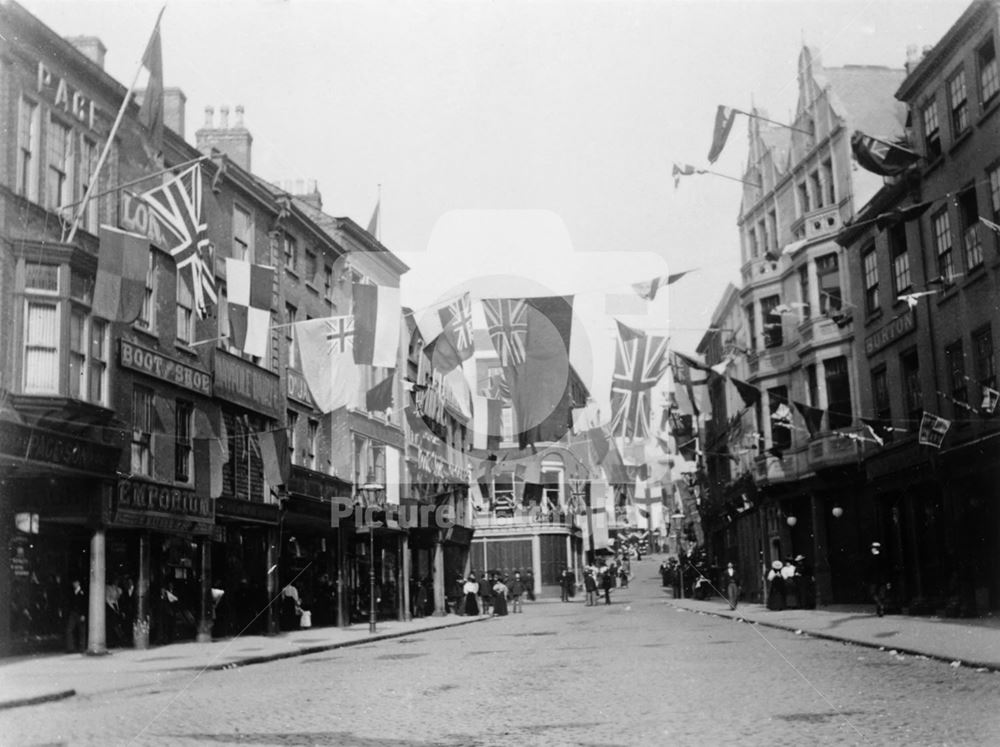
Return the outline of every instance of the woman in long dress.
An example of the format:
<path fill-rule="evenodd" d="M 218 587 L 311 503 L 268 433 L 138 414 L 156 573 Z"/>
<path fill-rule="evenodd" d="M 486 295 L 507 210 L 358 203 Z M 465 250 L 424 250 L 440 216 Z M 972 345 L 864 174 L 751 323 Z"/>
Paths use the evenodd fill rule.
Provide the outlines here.
<path fill-rule="evenodd" d="M 498 578 L 492 588 L 494 593 L 493 602 L 493 616 L 505 616 L 508 614 L 507 603 L 508 587 L 504 584 L 502 580 Z"/>
<path fill-rule="evenodd" d="M 465 596 L 465 614 L 468 616 L 479 616 L 479 610 L 477 597 L 479 586 L 474 577 L 471 575 L 463 586 L 463 592 Z"/>

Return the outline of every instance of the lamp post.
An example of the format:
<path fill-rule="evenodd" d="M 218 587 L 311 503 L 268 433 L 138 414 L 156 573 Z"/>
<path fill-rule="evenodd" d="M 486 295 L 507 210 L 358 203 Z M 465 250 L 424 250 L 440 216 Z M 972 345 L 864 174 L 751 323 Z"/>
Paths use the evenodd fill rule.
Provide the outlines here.
<path fill-rule="evenodd" d="M 675 513 L 671 515 L 671 521 L 675 523 L 676 549 L 678 560 L 678 572 L 680 576 L 679 590 L 680 596 L 679 598 L 684 599 L 684 593 L 683 567 L 680 562 L 681 546 L 680 547 L 681 535 L 681 523 L 684 517 L 684 513 Z"/>
<path fill-rule="evenodd" d="M 376 585 L 375 578 L 374 535 L 374 522 L 370 521 L 368 526 L 369 544 L 369 633 L 373 635 L 376 631 L 376 602 L 375 589 Z M 370 480 L 363 485 L 358 490 L 362 497 L 367 508 L 377 505 L 384 487 L 380 484 Z"/>

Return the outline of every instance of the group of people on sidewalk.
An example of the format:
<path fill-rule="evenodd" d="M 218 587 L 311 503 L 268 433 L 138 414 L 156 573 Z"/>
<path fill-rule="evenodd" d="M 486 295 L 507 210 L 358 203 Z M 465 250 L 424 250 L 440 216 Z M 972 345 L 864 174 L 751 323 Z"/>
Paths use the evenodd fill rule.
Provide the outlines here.
<path fill-rule="evenodd" d="M 473 572 L 462 585 L 463 598 L 462 612 L 468 616 L 506 616 L 508 612 L 523 613 L 523 597 L 528 595 L 530 588 L 519 572 L 515 572 L 509 579 L 506 575 L 482 573 L 478 580 Z"/>
<path fill-rule="evenodd" d="M 806 609 L 812 609 L 816 606 L 814 580 L 807 566 L 803 555 L 798 555 L 793 558 L 789 557 L 785 561 L 777 560 L 772 561 L 770 569 L 766 574 L 767 588 L 767 608 L 771 610 L 781 610 L 791 607 Z"/>
<path fill-rule="evenodd" d="M 603 566 L 587 566 L 584 571 L 584 586 L 586 593 L 586 606 L 596 606 L 599 589 L 603 593 L 605 606 L 611 604 L 610 592 L 614 587 L 628 588 L 628 574 L 622 576 L 622 569 L 611 563 Z"/>

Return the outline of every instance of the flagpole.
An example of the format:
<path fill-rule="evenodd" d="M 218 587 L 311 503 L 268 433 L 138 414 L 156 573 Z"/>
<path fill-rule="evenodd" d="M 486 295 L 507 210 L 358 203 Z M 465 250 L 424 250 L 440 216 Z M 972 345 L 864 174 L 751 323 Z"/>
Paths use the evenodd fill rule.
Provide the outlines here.
<path fill-rule="evenodd" d="M 781 127 L 812 136 L 814 133 L 810 131 L 799 128 L 783 123 L 755 114 L 734 108 L 734 111 L 745 115 L 751 118 L 755 118 Z"/>
<path fill-rule="evenodd" d="M 376 226 L 376 240 L 381 244 L 381 228 L 382 220 L 381 193 L 382 195 L 380 182 L 378 185 L 378 194 L 377 203 L 379 212 L 378 219 Z"/>
<path fill-rule="evenodd" d="M 747 181 L 743 179 L 724 174 L 706 169 L 702 169 L 701 172 L 706 174 L 713 175 L 726 179 L 734 181 L 755 187 L 760 188 L 764 185 L 760 183 Z"/>
<path fill-rule="evenodd" d="M 71 225 L 70 231 L 65 243 L 72 243 L 87 204 L 96 186 L 99 182 L 99 176 L 133 94 L 139 77 L 144 66 L 144 61 L 141 59 L 132 82 L 124 97 L 116 118 L 110 131 L 83 199 Z M 153 31 L 154 36 L 158 31 L 159 27 L 166 5 L 164 5 L 159 12 Z"/>

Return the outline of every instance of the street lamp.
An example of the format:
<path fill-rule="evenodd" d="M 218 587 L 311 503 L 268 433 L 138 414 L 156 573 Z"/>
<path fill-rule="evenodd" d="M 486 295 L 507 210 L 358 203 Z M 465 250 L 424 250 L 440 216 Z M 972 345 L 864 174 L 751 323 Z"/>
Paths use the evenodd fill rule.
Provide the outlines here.
<path fill-rule="evenodd" d="M 684 590 L 683 567 L 680 563 L 680 559 L 681 523 L 684 517 L 684 513 L 675 513 L 671 515 L 671 521 L 675 523 L 676 547 L 676 551 L 678 558 L 678 572 L 680 576 L 679 591 L 681 600 L 684 598 Z"/>
<path fill-rule="evenodd" d="M 369 594 L 370 598 L 369 611 L 369 633 L 373 635 L 376 631 L 375 563 L 374 550 L 374 524 L 372 520 L 368 525 L 369 541 Z M 384 487 L 370 478 L 368 482 L 359 487 L 358 491 L 362 497 L 366 508 L 377 505 Z"/>

